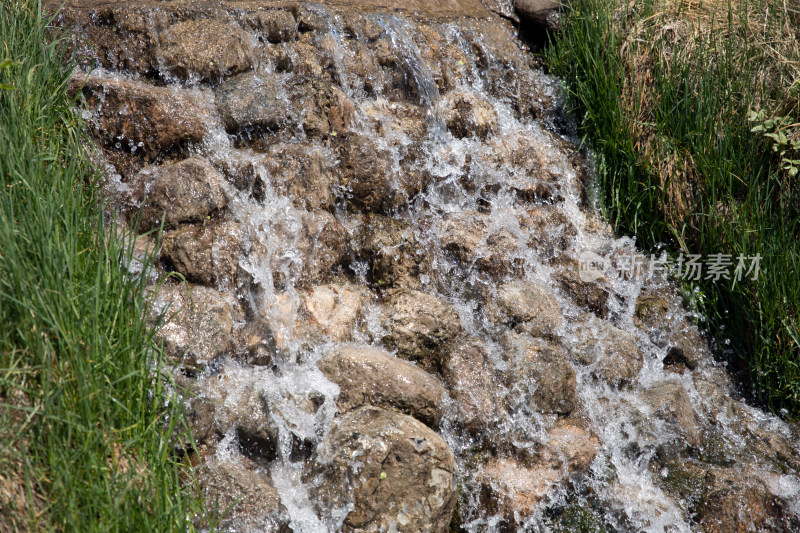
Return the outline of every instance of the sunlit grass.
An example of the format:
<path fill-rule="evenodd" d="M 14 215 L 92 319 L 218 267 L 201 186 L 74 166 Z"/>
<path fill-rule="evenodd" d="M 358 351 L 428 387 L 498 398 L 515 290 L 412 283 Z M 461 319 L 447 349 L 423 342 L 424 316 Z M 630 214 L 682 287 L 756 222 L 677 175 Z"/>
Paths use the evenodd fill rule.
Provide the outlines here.
<path fill-rule="evenodd" d="M 750 378 L 755 396 L 768 407 L 789 417 L 800 417 L 800 342 L 798 314 L 800 307 L 800 238 L 798 179 L 784 168 L 768 137 L 752 132 L 748 112 L 763 109 L 767 116 L 785 116 L 798 113 L 797 91 L 791 89 L 800 75 L 800 54 L 798 50 L 798 6 L 769 0 L 690 2 L 655 0 L 628 3 L 578 0 L 569 3 L 566 25 L 545 52 L 549 68 L 567 82 L 570 102 L 582 134 L 596 154 L 599 186 L 604 212 L 620 231 L 635 235 L 645 249 L 663 245 L 674 255 L 682 252 L 707 255 L 718 253 L 762 257 L 759 279 L 699 281 L 696 304 L 708 319 L 706 326 L 718 344 L 720 354 Z"/>
<path fill-rule="evenodd" d="M 0 8 L 0 265 L 0 530 L 119 531 L 183 531 L 191 529 L 191 520 L 199 505 L 181 486 L 181 466 L 173 456 L 173 441 L 179 429 L 180 413 L 159 373 L 160 354 L 144 319 L 147 305 L 142 279 L 126 277 L 119 265 L 133 250 L 104 219 L 95 186 L 99 174 L 91 167 L 85 143 L 83 126 L 66 91 L 68 76 L 61 42 L 48 36 L 47 21 L 36 0 L 5 1 Z"/>

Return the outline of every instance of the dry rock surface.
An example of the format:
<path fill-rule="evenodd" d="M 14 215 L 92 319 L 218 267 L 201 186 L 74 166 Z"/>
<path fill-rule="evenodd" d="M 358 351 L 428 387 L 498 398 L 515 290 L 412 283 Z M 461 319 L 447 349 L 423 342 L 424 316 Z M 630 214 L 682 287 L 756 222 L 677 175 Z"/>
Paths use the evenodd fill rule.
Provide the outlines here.
<path fill-rule="evenodd" d="M 70 32 L 81 70 L 71 79 L 71 91 L 82 98 L 92 138 L 108 171 L 104 191 L 133 243 L 134 256 L 122 264 L 132 276 L 145 276 L 154 302 L 151 318 L 185 407 L 196 445 L 179 441 L 176 454 L 198 468 L 198 491 L 227 512 L 220 525 L 227 531 L 325 532 L 574 531 L 657 532 L 800 531 L 800 443 L 796 429 L 742 401 L 669 280 L 618 270 L 626 258 L 645 258 L 630 239 L 616 235 L 588 206 L 589 169 L 560 107 L 559 83 L 542 72 L 524 41 L 557 29 L 557 4 L 537 0 L 335 1 L 316 3 L 240 0 L 223 2 L 70 0 L 55 21 Z M 587 252 L 607 258 L 607 270 L 587 277 L 581 255 Z M 213 520 L 212 503 L 197 521 L 200 530 Z"/>

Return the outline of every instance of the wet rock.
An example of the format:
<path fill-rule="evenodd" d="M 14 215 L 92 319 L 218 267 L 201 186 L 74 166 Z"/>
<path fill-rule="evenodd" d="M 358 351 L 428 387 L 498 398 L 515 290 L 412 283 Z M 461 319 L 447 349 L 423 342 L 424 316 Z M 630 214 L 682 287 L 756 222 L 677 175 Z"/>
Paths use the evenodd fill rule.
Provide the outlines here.
<path fill-rule="evenodd" d="M 554 203 L 564 201 L 565 191 L 577 183 L 576 176 L 568 155 L 569 147 L 553 136 L 538 135 L 525 132 L 514 132 L 508 134 L 498 135 L 486 142 L 488 148 L 481 157 L 482 162 L 496 173 L 499 184 L 513 192 L 521 200 L 534 203 Z"/>
<path fill-rule="evenodd" d="M 181 284 L 177 285 L 168 284 L 160 288 L 155 301 L 154 313 L 165 312 L 166 324 L 157 330 L 156 338 L 164 343 L 167 355 L 184 361 L 193 365 L 202 365 L 221 355 L 232 352 L 235 348 L 233 336 L 237 323 L 243 319 L 242 313 L 236 301 L 229 295 L 207 287 Z"/>
<path fill-rule="evenodd" d="M 275 131 L 284 125 L 290 118 L 290 112 L 286 98 L 282 96 L 282 80 L 279 76 L 263 72 L 247 72 L 227 79 L 220 84 L 216 91 L 216 99 L 217 107 L 226 129 L 230 133 L 236 133 L 245 130 L 249 132 L 258 131 Z"/>
<path fill-rule="evenodd" d="M 272 533 L 286 533 L 290 531 L 288 511 L 281 503 L 279 494 L 272 484 L 269 474 L 256 464 L 242 457 L 236 457 L 232 459 L 222 458 L 214 456 L 208 459 L 199 469 L 197 476 L 199 487 L 211 512 L 216 508 L 218 513 L 227 512 L 218 527 L 227 530 L 261 531 Z"/>
<path fill-rule="evenodd" d="M 184 407 L 184 415 L 191 431 L 192 438 L 199 447 L 213 448 L 223 435 L 216 430 L 215 425 L 216 405 L 212 402 L 200 397 L 195 397 L 188 401 Z"/>
<path fill-rule="evenodd" d="M 457 341 L 448 348 L 448 354 L 442 365 L 441 374 L 456 405 L 456 421 L 469 432 L 476 434 L 494 427 L 500 415 L 498 408 L 499 400 L 497 391 L 498 387 L 494 375 L 494 367 L 488 356 L 486 348 L 478 338 Z"/>
<path fill-rule="evenodd" d="M 379 288 L 398 287 L 419 289 L 423 285 L 418 277 L 430 267 L 428 257 L 418 243 L 411 223 L 405 220 L 373 214 L 368 214 L 354 235 L 358 248 L 357 256 L 360 260 L 368 262 L 371 282 Z"/>
<path fill-rule="evenodd" d="M 310 283 L 323 282 L 331 278 L 335 268 L 341 265 L 348 254 L 351 238 L 350 234 L 344 226 L 332 215 L 324 211 L 317 211 L 312 213 L 304 213 L 302 217 L 302 229 L 297 248 L 303 254 L 304 260 L 302 278 Z"/>
<path fill-rule="evenodd" d="M 572 356 L 577 362 L 583 365 L 595 365 L 592 372 L 595 377 L 613 386 L 619 387 L 631 382 L 636 376 L 643 365 L 643 355 L 633 335 L 618 328 L 606 321 L 585 315 L 586 322 L 578 327 L 575 332 L 576 341 L 571 350 Z"/>
<path fill-rule="evenodd" d="M 665 368 L 680 372 L 684 369 L 694 370 L 704 361 L 710 360 L 711 356 L 707 342 L 697 328 L 691 321 L 681 306 L 679 312 L 675 312 L 672 308 L 677 295 L 663 289 L 643 289 L 636 302 L 634 318 L 634 323 L 639 327 L 650 331 L 651 340 L 658 346 L 668 347 L 667 355 L 663 361 Z"/>
<path fill-rule="evenodd" d="M 577 304 L 588 309 L 600 318 L 608 317 L 609 312 L 608 301 L 611 293 L 608 280 L 603 276 L 596 279 L 582 279 L 578 271 L 578 265 L 571 262 L 556 273 L 556 278 L 563 291 Z"/>
<path fill-rule="evenodd" d="M 558 469 L 541 465 L 527 467 L 512 459 L 501 458 L 490 461 L 478 476 L 477 481 L 481 489 L 481 505 L 488 515 L 501 515 L 501 522 L 498 526 L 500 531 L 514 531 L 523 526 L 525 519 L 534 515 L 539 505 L 556 485 L 561 476 Z"/>
<path fill-rule="evenodd" d="M 155 160 L 167 151 L 184 147 L 187 143 L 200 141 L 207 133 L 208 107 L 192 93 L 171 88 L 155 87 L 144 83 L 124 80 L 111 80 L 90 76 L 81 87 L 82 79 L 72 77 L 71 84 L 75 92 L 81 88 L 91 115 L 89 122 L 93 135 L 110 148 L 123 149 L 134 152 L 141 150 L 149 160 Z"/>
<path fill-rule="evenodd" d="M 490 215 L 465 210 L 448 216 L 442 223 L 440 234 L 440 241 L 443 248 L 455 257 L 463 268 L 470 269 L 474 267 L 496 279 L 508 276 L 519 276 L 522 272 L 523 261 L 513 255 L 517 248 L 517 239 L 505 228 L 494 229 Z"/>
<path fill-rule="evenodd" d="M 251 38 L 239 25 L 213 20 L 188 20 L 171 26 L 161 33 L 161 40 L 157 53 L 162 67 L 181 78 L 187 79 L 194 74 L 202 80 L 212 80 L 246 71 L 253 65 L 253 54 Z"/>
<path fill-rule="evenodd" d="M 512 333 L 505 336 L 502 340 L 504 351 L 504 357 L 509 363 L 509 369 L 503 372 L 504 383 L 518 393 L 512 398 L 519 408 L 526 408 L 527 403 L 532 402 L 542 413 L 568 414 L 578 406 L 576 394 L 576 376 L 565 350 L 542 339 L 534 338 Z"/>
<path fill-rule="evenodd" d="M 484 0 L 484 4 L 493 12 L 518 24 L 519 20 L 514 8 L 514 4 L 513 0 Z"/>
<path fill-rule="evenodd" d="M 373 141 L 362 135 L 352 134 L 339 146 L 338 151 L 340 159 L 339 182 L 348 204 L 358 210 L 366 212 L 388 213 L 407 204 L 408 200 L 419 192 L 421 185 L 403 174 L 397 173 L 393 167 L 393 158 L 390 152 L 377 147 Z"/>
<path fill-rule="evenodd" d="M 269 173 L 273 188 L 276 194 L 288 196 L 297 207 L 312 211 L 333 209 L 335 199 L 332 189 L 333 178 L 329 170 L 328 164 L 325 156 L 319 148 L 309 144 L 279 143 L 269 147 L 266 154 L 259 159 Z"/>
<path fill-rule="evenodd" d="M 223 432 L 231 427 L 235 428 L 240 450 L 245 455 L 252 460 L 264 463 L 276 459 L 278 455 L 278 430 L 271 422 L 268 406 L 264 397 L 253 388 L 246 388 L 232 402 L 230 397 L 226 399 L 224 414 L 219 414 L 217 418 L 218 429 Z"/>
<path fill-rule="evenodd" d="M 643 398 L 652 410 L 653 416 L 669 424 L 681 434 L 689 444 L 697 447 L 701 445 L 700 432 L 700 427 L 687 392 L 678 382 L 661 382 L 644 391 Z"/>
<path fill-rule="evenodd" d="M 483 140 L 496 131 L 497 127 L 497 114 L 489 102 L 472 93 L 453 91 L 442 102 L 443 109 L 442 111 L 445 122 L 449 131 L 457 138 L 464 138 L 474 136 Z"/>
<path fill-rule="evenodd" d="M 558 28 L 558 11 L 562 3 L 557 0 L 514 0 L 514 6 L 521 20 L 537 29 L 542 29 L 553 30 Z"/>
<path fill-rule="evenodd" d="M 437 427 L 442 415 L 442 405 L 445 394 L 444 389 L 436 379 L 417 366 L 397 358 L 382 350 L 365 346 L 352 345 L 336 349 L 326 355 L 318 365 L 323 374 L 339 386 L 341 391 L 338 400 L 339 409 L 343 412 L 348 411 L 367 405 L 398 410 L 415 418 L 432 427 Z"/>
<path fill-rule="evenodd" d="M 413 290 L 402 289 L 391 294 L 388 300 L 383 325 L 390 333 L 383 338 L 383 343 L 390 348 L 398 351 L 399 356 L 420 362 L 427 368 L 435 369 L 439 367 L 442 359 L 442 349 L 462 332 L 462 327 L 460 318 L 451 304 L 436 297 Z"/>
<path fill-rule="evenodd" d="M 163 234 L 162 258 L 174 271 L 178 272 L 190 281 L 218 287 L 234 287 L 239 269 L 239 261 L 243 251 L 241 226 L 234 222 L 225 221 L 208 224 L 183 226 Z"/>
<path fill-rule="evenodd" d="M 261 33 L 268 42 L 273 43 L 278 43 L 290 41 L 294 41 L 297 34 L 297 23 L 293 15 L 290 11 L 277 9 L 278 10 L 261 10 L 248 14 L 245 19 L 251 27 Z"/>
<path fill-rule="evenodd" d="M 528 231 L 530 235 L 529 245 L 543 260 L 550 260 L 556 258 L 571 247 L 577 235 L 577 230 L 564 213 L 558 207 L 550 205 L 539 205 L 526 210 L 518 217 L 520 227 Z"/>
<path fill-rule="evenodd" d="M 551 291 L 546 287 L 538 283 L 523 281 L 514 281 L 500 286 L 495 297 L 490 299 L 487 305 L 486 314 L 490 321 L 496 324 L 501 324 L 513 327 L 516 331 L 537 337 L 554 338 L 563 324 L 563 318 L 560 306 Z"/>
<path fill-rule="evenodd" d="M 640 327 L 644 325 L 652 327 L 660 325 L 666 317 L 669 311 L 670 303 L 666 295 L 643 291 L 637 299 L 635 306 L 634 322 Z"/>
<path fill-rule="evenodd" d="M 332 342 L 344 342 L 350 340 L 360 317 L 363 300 L 361 295 L 358 291 L 343 285 L 332 284 L 314 286 L 300 294 L 303 300 L 301 308 L 302 325 L 308 331 L 307 336 L 328 340 Z"/>
<path fill-rule="evenodd" d="M 786 512 L 787 501 L 771 493 L 766 484 L 756 472 L 749 471 L 741 465 L 731 468 L 725 468 L 684 461 L 674 461 L 662 467 L 658 481 L 667 493 L 673 495 L 692 518 L 693 530 L 708 533 L 764 531 L 793 531 L 799 524 L 797 519 Z"/>
<path fill-rule="evenodd" d="M 178 224 L 202 222 L 227 205 L 228 199 L 222 187 L 222 177 L 204 158 L 192 157 L 179 162 L 154 169 L 148 180 L 152 180 L 150 186 L 146 188 L 144 208 L 141 217 L 141 229 L 146 231 L 157 226 L 163 218 L 165 228 L 171 228 Z"/>
<path fill-rule="evenodd" d="M 554 468 L 566 470 L 570 476 L 582 476 L 588 471 L 600 448 L 600 439 L 592 432 L 573 420 L 569 419 L 560 419 L 553 430 L 548 433 L 546 444 L 542 453 L 542 462 Z"/>
<path fill-rule="evenodd" d="M 454 457 L 444 441 L 435 433 L 420 422 L 408 416 L 372 407 L 366 407 L 344 415 L 336 424 L 320 447 L 317 471 L 322 474 L 323 483 L 312 495 L 318 506 L 325 510 L 338 507 L 351 500 L 353 507 L 344 522 L 342 532 L 378 531 L 389 530 L 402 524 L 403 530 L 434 533 L 446 531 L 457 500 Z"/>

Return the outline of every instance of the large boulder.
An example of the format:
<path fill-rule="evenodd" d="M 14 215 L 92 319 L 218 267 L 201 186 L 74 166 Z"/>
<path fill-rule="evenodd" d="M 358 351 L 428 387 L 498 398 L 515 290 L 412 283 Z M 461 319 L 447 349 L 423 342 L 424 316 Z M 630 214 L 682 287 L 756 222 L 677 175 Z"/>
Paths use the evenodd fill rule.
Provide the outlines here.
<path fill-rule="evenodd" d="M 178 224 L 202 222 L 227 205 L 228 199 L 222 187 L 222 177 L 204 158 L 192 157 L 179 162 L 157 168 L 144 178 L 151 183 L 143 183 L 144 206 L 141 216 L 141 230 L 148 230 L 157 226 L 163 218 L 165 228 L 171 228 Z"/>
<path fill-rule="evenodd" d="M 184 147 L 187 143 L 200 141 L 208 131 L 209 114 L 207 105 L 193 93 L 172 88 L 158 87 L 137 81 L 113 80 L 92 76 L 84 80 L 74 77 L 70 80 L 73 91 L 82 90 L 90 115 L 89 123 L 94 137 L 102 141 L 107 147 L 135 152 L 140 151 L 150 160 L 158 158 L 163 152 Z"/>
<path fill-rule="evenodd" d="M 371 407 L 365 407 L 344 415 L 338 420 L 325 440 L 320 444 L 317 462 L 312 474 L 321 476 L 322 484 L 311 494 L 321 511 L 344 507 L 348 502 L 352 502 L 352 509 L 344 520 L 342 532 L 390 531 L 395 530 L 434 533 L 446 533 L 457 501 L 454 455 L 437 434 L 420 422 L 406 415 Z"/>
<path fill-rule="evenodd" d="M 184 80 L 196 75 L 201 80 L 216 80 L 222 77 L 246 71 L 253 65 L 252 38 L 238 25 L 217 20 L 199 19 L 180 22 L 171 26 L 160 34 L 160 41 L 157 53 L 162 67 Z"/>
<path fill-rule="evenodd" d="M 459 317 L 452 304 L 436 297 L 413 290 L 400 289 L 389 296 L 383 324 L 388 333 L 383 339 L 384 345 L 396 350 L 401 357 L 421 362 L 426 368 L 437 369 L 440 365 L 445 346 L 459 335 L 463 328 Z"/>
<path fill-rule="evenodd" d="M 348 411 L 366 405 L 396 409 L 416 418 L 431 427 L 437 427 L 442 415 L 442 410 L 445 393 L 444 389 L 435 378 L 417 366 L 395 357 L 380 349 L 364 346 L 351 345 L 338 348 L 328 353 L 318 364 L 324 375 L 340 387 L 338 402 L 339 410 Z"/>

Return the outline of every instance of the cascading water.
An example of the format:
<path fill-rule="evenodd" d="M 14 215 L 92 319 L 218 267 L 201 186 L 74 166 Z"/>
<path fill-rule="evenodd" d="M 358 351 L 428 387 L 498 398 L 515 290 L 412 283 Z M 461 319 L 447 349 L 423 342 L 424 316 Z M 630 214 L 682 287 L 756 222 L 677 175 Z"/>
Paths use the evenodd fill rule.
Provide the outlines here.
<path fill-rule="evenodd" d="M 342 347 L 373 346 L 414 361 L 448 391 L 434 423 L 402 408 L 437 430 L 455 457 L 458 506 L 452 525 L 463 531 L 724 531 L 730 525 L 790 530 L 800 517 L 797 437 L 777 419 L 731 398 L 731 381 L 710 356 L 672 284 L 656 274 L 630 238 L 616 236 L 591 208 L 586 165 L 561 117 L 559 83 L 541 72 L 506 23 L 482 11 L 439 18 L 351 7 L 301 6 L 289 9 L 232 4 L 215 7 L 168 3 L 136 8 L 97 8 L 87 20 L 79 7 L 65 16 L 84 40 L 75 42 L 84 57 L 102 64 L 83 89 L 91 108 L 87 115 L 113 172 L 107 194 L 132 212 L 158 190 L 159 169 L 191 157 L 211 163 L 206 174 L 219 176 L 225 203 L 166 227 L 161 265 L 215 291 L 210 312 L 180 315 L 159 334 L 178 361 L 176 369 L 211 478 L 227 492 L 247 492 L 243 480 L 213 472 L 231 464 L 260 477 L 277 504 L 265 507 L 266 496 L 225 524 L 230 530 L 369 531 L 377 524 L 352 525 L 368 453 L 349 457 L 352 475 L 337 497 L 325 499 L 332 430 L 344 413 L 340 400 L 345 391 L 320 369 L 325 356 Z M 172 91 L 191 102 L 194 115 L 176 138 L 137 133 L 136 118 L 119 117 L 126 90 L 139 98 L 125 113 L 154 109 L 150 129 L 185 112 L 144 105 L 149 89 L 168 100 Z M 208 49 L 225 51 L 209 74 L 197 66 L 205 53 L 191 47 L 197 32 L 209 39 Z M 609 269 L 587 280 L 582 269 L 587 251 L 608 260 Z M 178 285 L 167 285 L 159 304 L 195 306 Z M 443 312 L 415 316 L 413 305 L 426 295 Z M 625 260 L 639 259 L 642 268 L 628 276 L 613 275 Z M 402 521 L 415 512 L 405 509 L 386 529 L 411 532 Z M 743 514 L 735 516 L 715 498 L 736 498 Z M 204 423 L 198 406 L 212 406 Z"/>

